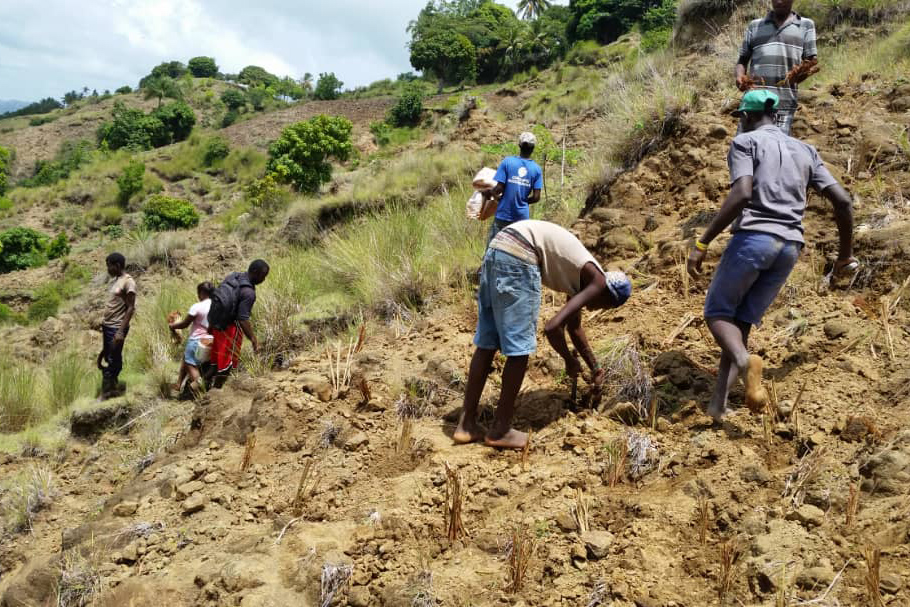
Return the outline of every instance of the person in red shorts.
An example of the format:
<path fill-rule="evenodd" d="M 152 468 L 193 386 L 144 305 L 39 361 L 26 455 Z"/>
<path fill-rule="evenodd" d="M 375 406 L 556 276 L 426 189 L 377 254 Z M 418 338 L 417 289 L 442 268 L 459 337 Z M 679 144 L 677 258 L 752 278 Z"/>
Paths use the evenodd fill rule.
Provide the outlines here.
<path fill-rule="evenodd" d="M 239 365 L 239 358 L 244 334 L 250 341 L 254 352 L 258 352 L 259 344 L 250 321 L 251 314 L 256 298 L 256 286 L 262 283 L 269 273 L 269 265 L 260 259 L 252 262 L 246 272 L 236 272 L 229 274 L 212 294 L 212 303 L 209 314 L 209 324 L 213 338 L 211 361 L 220 377 L 224 377 Z"/>

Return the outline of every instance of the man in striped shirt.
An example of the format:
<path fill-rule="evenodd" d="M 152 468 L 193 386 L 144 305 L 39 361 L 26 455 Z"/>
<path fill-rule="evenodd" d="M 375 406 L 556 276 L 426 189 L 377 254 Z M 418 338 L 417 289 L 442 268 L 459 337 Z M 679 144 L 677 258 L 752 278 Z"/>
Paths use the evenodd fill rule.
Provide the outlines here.
<path fill-rule="evenodd" d="M 794 115 L 798 106 L 797 86 L 806 76 L 799 76 L 788 82 L 787 77 L 790 70 L 807 60 L 817 60 L 816 29 L 813 21 L 792 11 L 793 0 L 772 0 L 772 9 L 766 17 L 752 21 L 747 29 L 736 67 L 736 85 L 743 93 L 750 88 L 750 76 L 756 88 L 768 90 L 776 94 L 780 100 L 776 123 L 789 136 Z"/>

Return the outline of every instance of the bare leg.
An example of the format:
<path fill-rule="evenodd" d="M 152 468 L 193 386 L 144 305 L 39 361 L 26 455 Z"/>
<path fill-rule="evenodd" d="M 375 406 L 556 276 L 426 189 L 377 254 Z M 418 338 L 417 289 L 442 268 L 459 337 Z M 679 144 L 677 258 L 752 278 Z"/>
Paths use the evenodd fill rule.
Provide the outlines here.
<path fill-rule="evenodd" d="M 471 360 L 462 414 L 457 427 L 453 435 L 454 440 L 456 444 L 466 444 L 483 440 L 485 433 L 484 429 L 477 424 L 477 413 L 481 396 L 488 376 L 492 369 L 492 364 L 496 351 L 477 348 Z"/>
<path fill-rule="evenodd" d="M 520 432 L 511 428 L 512 421 L 515 409 L 515 403 L 527 369 L 529 356 L 508 357 L 503 373 L 501 394 L 495 414 L 495 420 L 493 426 L 487 434 L 485 442 L 488 446 L 513 449 L 523 449 L 527 443 L 528 437 L 526 433 Z"/>
<path fill-rule="evenodd" d="M 188 365 L 185 361 L 181 363 L 180 370 L 176 387 L 177 391 L 181 390 L 185 379 L 187 375 L 187 369 Z"/>
<path fill-rule="evenodd" d="M 706 413 L 717 421 L 720 421 L 726 411 L 726 406 L 730 389 L 740 375 L 739 369 L 733 364 L 730 356 L 724 352 L 721 356 L 715 388 L 707 408 Z"/>
<path fill-rule="evenodd" d="M 722 318 L 706 319 L 710 330 L 723 351 L 715 393 L 709 406 L 708 414 L 717 419 L 719 397 L 722 389 L 724 406 L 732 381 L 733 369 L 743 378 L 746 388 L 746 405 L 753 411 L 759 410 L 767 403 L 768 396 L 761 383 L 762 361 L 760 357 L 749 354 L 746 346 L 751 325 L 730 319 Z M 728 366 L 724 374 L 724 361 L 726 357 Z M 726 386 L 720 386 L 723 381 Z M 719 412 L 722 416 L 723 409 Z"/>

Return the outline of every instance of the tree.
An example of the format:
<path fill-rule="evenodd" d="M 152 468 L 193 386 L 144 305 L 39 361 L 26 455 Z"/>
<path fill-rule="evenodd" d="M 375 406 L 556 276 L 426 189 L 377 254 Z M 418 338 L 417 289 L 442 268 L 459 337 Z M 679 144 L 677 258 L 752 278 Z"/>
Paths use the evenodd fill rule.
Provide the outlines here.
<path fill-rule="evenodd" d="M 143 186 L 143 179 L 146 169 L 145 164 L 133 158 L 126 166 L 121 174 L 117 177 L 116 181 L 118 188 L 118 192 L 117 203 L 125 208 L 132 196 L 140 192 Z"/>
<path fill-rule="evenodd" d="M 160 138 L 152 137 L 152 144 L 156 147 L 167 145 L 184 140 L 189 136 L 196 121 L 195 115 L 190 106 L 180 100 L 160 107 L 149 114 L 152 118 L 160 121 L 165 126 Z"/>
<path fill-rule="evenodd" d="M 221 95 L 221 100 L 230 111 L 235 111 L 245 106 L 246 102 L 246 98 L 241 91 L 234 89 L 226 89 Z"/>
<path fill-rule="evenodd" d="M 413 68 L 431 73 L 439 81 L 439 91 L 441 92 L 445 84 L 458 82 L 471 79 L 476 76 L 476 49 L 467 37 L 450 29 L 441 29 L 430 33 L 411 43 L 410 50 L 410 60 Z"/>
<path fill-rule="evenodd" d="M 550 8 L 551 4 L 550 0 L 519 0 L 517 7 L 519 12 L 522 14 L 522 18 L 528 20 L 534 19 L 538 17 L 546 10 Z"/>
<path fill-rule="evenodd" d="M 174 79 L 178 79 L 188 72 L 187 68 L 181 61 L 171 61 L 169 62 L 164 62 L 153 68 L 151 72 L 140 80 L 139 88 L 144 88 L 147 81 L 155 78 L 166 77 Z"/>
<path fill-rule="evenodd" d="M 127 94 L 132 93 L 132 89 L 129 85 L 125 85 L 116 89 L 115 92 L 117 94 Z"/>
<path fill-rule="evenodd" d="M 284 99 L 298 100 L 305 96 L 305 92 L 301 85 L 291 77 L 287 76 L 280 80 L 278 84 L 275 87 L 275 92 Z"/>
<path fill-rule="evenodd" d="M 218 67 L 213 57 L 200 56 L 190 59 L 187 65 L 189 71 L 194 77 L 201 78 L 209 78 L 217 76 L 218 72 Z"/>
<path fill-rule="evenodd" d="M 314 87 L 313 82 L 313 76 L 311 73 L 307 72 L 298 82 L 301 88 L 304 92 L 304 97 L 312 93 Z"/>
<path fill-rule="evenodd" d="M 161 141 L 166 139 L 164 124 L 158 119 L 152 116 L 144 114 L 141 110 L 127 107 L 120 101 L 116 101 L 112 113 L 112 120 L 104 123 L 98 129 L 97 136 L 99 143 L 106 146 L 112 150 L 123 148 L 133 149 L 138 151 L 150 149 L 153 145 L 153 141 Z"/>
<path fill-rule="evenodd" d="M 668 0 L 574 0 L 569 4 L 572 15 L 568 28 L 570 40 L 595 39 L 604 44 L 612 42 L 643 20 L 650 9 L 662 9 Z"/>
<path fill-rule="evenodd" d="M 166 76 L 162 76 L 147 80 L 142 88 L 145 99 L 158 98 L 158 108 L 161 107 L 163 98 L 182 99 L 182 92 L 180 86 L 174 79 Z"/>
<path fill-rule="evenodd" d="M 267 169 L 279 182 L 292 184 L 299 191 L 310 193 L 317 192 L 321 184 L 330 181 L 332 168 L 329 159 L 334 158 L 343 162 L 349 158 L 353 150 L 351 141 L 352 123 L 344 117 L 320 115 L 309 120 L 286 127 L 279 138 L 269 146 L 269 157 Z"/>
<path fill-rule="evenodd" d="M 265 107 L 266 102 L 271 96 L 268 89 L 263 86 L 256 86 L 249 89 L 246 96 L 255 111 L 262 111 Z"/>
<path fill-rule="evenodd" d="M 69 106 L 73 103 L 83 98 L 83 95 L 74 90 L 64 94 L 62 101 L 65 106 Z"/>
<path fill-rule="evenodd" d="M 0 196 L 4 195 L 8 188 L 11 158 L 11 153 L 7 148 L 0 146 Z"/>
<path fill-rule="evenodd" d="M 405 87 L 395 104 L 389 111 L 389 122 L 397 126 L 408 126 L 416 124 L 420 120 L 423 110 L 423 92 L 422 87 L 418 84 L 410 84 Z"/>
<path fill-rule="evenodd" d="M 333 72 L 328 73 L 320 73 L 314 92 L 314 98 L 321 100 L 332 100 L 338 98 L 340 91 L 343 86 L 343 82 L 339 80 Z"/>
<path fill-rule="evenodd" d="M 238 76 L 237 81 L 252 87 L 261 85 L 266 87 L 273 86 L 278 83 L 279 78 L 273 74 L 270 73 L 260 66 L 250 65 L 242 69 Z"/>
<path fill-rule="evenodd" d="M 25 227 L 15 227 L 0 233 L 0 274 L 42 265 L 47 262 L 46 249 L 49 240 L 47 236 L 33 229 Z"/>

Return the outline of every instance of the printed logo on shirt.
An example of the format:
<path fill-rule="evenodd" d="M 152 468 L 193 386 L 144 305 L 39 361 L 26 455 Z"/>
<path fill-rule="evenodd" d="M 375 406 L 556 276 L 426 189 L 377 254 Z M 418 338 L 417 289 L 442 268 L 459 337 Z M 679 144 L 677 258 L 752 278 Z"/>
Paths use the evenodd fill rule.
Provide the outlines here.
<path fill-rule="evenodd" d="M 518 169 L 518 173 L 519 177 L 523 178 L 527 176 L 528 172 L 527 168 L 523 166 Z"/>

